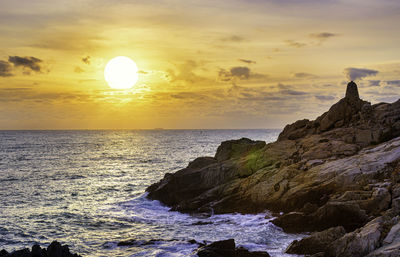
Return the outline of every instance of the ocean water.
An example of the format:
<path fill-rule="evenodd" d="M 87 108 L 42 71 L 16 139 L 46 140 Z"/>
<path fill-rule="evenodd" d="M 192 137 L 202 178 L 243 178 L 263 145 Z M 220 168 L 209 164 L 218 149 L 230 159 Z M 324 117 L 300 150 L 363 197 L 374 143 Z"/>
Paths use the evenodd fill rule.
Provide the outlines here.
<path fill-rule="evenodd" d="M 303 237 L 284 233 L 264 218 L 268 213 L 253 215 L 230 214 L 207 217 L 192 216 L 171 211 L 157 201 L 149 201 L 145 196 L 146 187 L 162 178 L 166 172 L 173 172 L 184 167 L 198 156 L 213 156 L 221 141 L 245 137 L 270 142 L 276 140 L 279 130 L 146 130 L 144 131 L 0 131 L 0 249 L 12 250 L 23 247 L 30 247 L 34 242 L 47 246 L 53 239 L 68 244 L 72 250 L 86 256 L 195 256 L 193 252 L 198 246 L 187 241 L 191 239 L 201 242 L 205 242 L 234 238 L 237 244 L 253 250 L 266 250 L 273 256 L 289 256 L 282 253 L 291 241 Z M 117 246 L 117 242 L 131 240 L 132 246 Z"/>

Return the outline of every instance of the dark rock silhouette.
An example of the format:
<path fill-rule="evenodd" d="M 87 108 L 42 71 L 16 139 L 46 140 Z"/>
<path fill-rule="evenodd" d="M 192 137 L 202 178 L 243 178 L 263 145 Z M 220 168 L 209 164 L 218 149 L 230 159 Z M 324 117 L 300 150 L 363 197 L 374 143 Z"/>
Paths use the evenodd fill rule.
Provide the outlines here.
<path fill-rule="evenodd" d="M 323 231 L 332 227 L 342 226 L 348 233 L 330 243 L 325 252 L 325 256 L 364 256 L 368 254 L 377 254 L 369 256 L 396 256 L 396 246 L 400 245 L 400 224 L 400 100 L 394 103 L 381 103 L 373 105 L 359 98 L 357 86 L 353 81 L 347 85 L 346 95 L 323 114 L 314 121 L 300 120 L 285 127 L 276 142 L 265 144 L 247 139 L 233 140 L 222 143 L 214 157 L 204 157 L 197 159 L 186 168 L 171 174 L 167 174 L 161 181 L 147 188 L 149 199 L 156 199 L 178 211 L 190 213 L 227 213 L 231 212 L 252 213 L 268 210 L 285 213 L 272 221 L 288 232 Z"/>
<path fill-rule="evenodd" d="M 217 241 L 207 245 L 200 247 L 197 251 L 197 255 L 200 257 L 271 257 L 267 252 L 251 252 L 244 248 L 236 247 L 234 239 L 229 239 L 227 240 Z"/>
<path fill-rule="evenodd" d="M 69 247 L 66 245 L 62 245 L 58 242 L 57 241 L 53 241 L 47 248 L 42 248 L 38 245 L 37 244 L 32 247 L 32 251 L 27 248 L 20 250 L 14 251 L 10 253 L 4 250 L 4 249 L 0 251 L 0 257 L 81 257 L 81 256 L 77 254 L 73 254 L 69 251 Z"/>

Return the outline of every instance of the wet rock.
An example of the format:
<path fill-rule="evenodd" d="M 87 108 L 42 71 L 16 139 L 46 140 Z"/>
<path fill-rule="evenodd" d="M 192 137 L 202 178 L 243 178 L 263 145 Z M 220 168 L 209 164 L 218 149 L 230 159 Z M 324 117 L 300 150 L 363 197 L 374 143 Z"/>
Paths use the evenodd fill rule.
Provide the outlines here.
<path fill-rule="evenodd" d="M 307 215 L 300 212 L 290 212 L 279 217 L 272 221 L 272 223 L 282 228 L 285 232 L 294 233 L 309 231 L 321 231 L 331 227 L 342 226 L 348 231 L 351 231 L 364 225 L 369 220 L 364 210 L 360 209 L 358 205 L 349 204 L 344 202 L 329 202 L 312 213 Z"/>
<path fill-rule="evenodd" d="M 242 247 L 236 248 L 234 239 L 229 239 L 227 240 L 217 241 L 207 245 L 200 247 L 197 251 L 197 255 L 200 257 L 269 257 L 270 255 L 266 252 L 251 252 L 246 249 Z"/>
<path fill-rule="evenodd" d="M 130 239 L 126 240 L 118 242 L 117 246 L 140 246 L 153 245 L 159 243 L 157 242 L 162 242 L 179 241 L 176 239 L 152 239 L 148 240 L 136 239 Z"/>
<path fill-rule="evenodd" d="M 325 230 L 321 232 L 314 232 L 311 236 L 304 238 L 299 241 L 295 240 L 289 246 L 286 251 L 286 253 L 293 254 L 300 254 L 302 255 L 307 254 L 309 255 L 324 252 L 331 243 L 341 237 L 345 234 L 345 228 L 341 227 L 335 227 Z"/>

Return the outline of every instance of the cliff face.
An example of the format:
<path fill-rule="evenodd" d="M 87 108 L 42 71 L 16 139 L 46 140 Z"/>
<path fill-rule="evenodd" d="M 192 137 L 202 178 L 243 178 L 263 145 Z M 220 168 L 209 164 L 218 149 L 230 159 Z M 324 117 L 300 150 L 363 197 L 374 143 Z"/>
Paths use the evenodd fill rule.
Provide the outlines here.
<path fill-rule="evenodd" d="M 375 248 L 362 251 L 363 255 L 346 255 L 349 253 L 329 250 L 329 256 L 363 256 L 381 246 L 384 238 L 390 229 L 397 221 L 392 221 L 400 212 L 400 120 L 400 101 L 391 104 L 383 103 L 373 105 L 359 98 L 357 86 L 354 82 L 350 82 L 347 87 L 346 96 L 314 121 L 302 120 L 286 126 L 276 142 L 268 144 L 264 142 L 245 139 L 223 142 L 214 157 L 201 157 L 190 163 L 188 167 L 173 174 L 166 174 L 163 180 L 147 188 L 149 198 L 159 200 L 173 209 L 184 212 L 210 212 L 219 213 L 236 212 L 251 213 L 266 210 L 286 212 L 272 222 L 289 232 L 320 231 L 333 227 L 340 226 L 353 235 L 350 239 L 336 238 L 344 249 L 354 250 L 353 239 L 361 237 L 355 229 L 361 229 L 379 217 L 383 220 L 374 223 L 375 232 L 380 231 Z"/>

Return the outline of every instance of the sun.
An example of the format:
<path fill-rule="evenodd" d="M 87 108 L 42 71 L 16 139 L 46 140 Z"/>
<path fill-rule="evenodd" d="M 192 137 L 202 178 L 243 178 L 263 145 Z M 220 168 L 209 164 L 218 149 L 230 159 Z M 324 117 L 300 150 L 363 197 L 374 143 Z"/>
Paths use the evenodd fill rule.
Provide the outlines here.
<path fill-rule="evenodd" d="M 138 79 L 138 69 L 136 63 L 131 59 L 127 57 L 123 56 L 117 56 L 110 60 L 107 64 L 104 70 L 104 76 L 106 81 L 111 88 L 116 89 L 128 89 L 134 86 Z"/>

